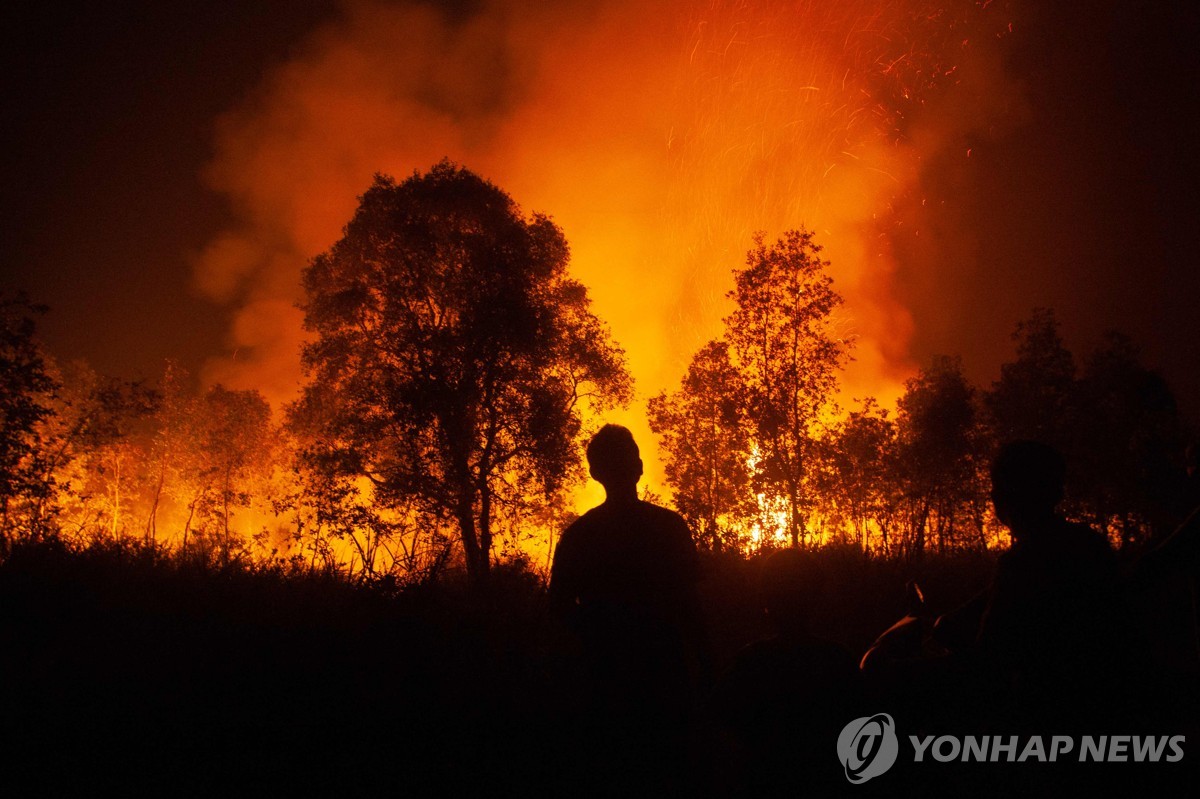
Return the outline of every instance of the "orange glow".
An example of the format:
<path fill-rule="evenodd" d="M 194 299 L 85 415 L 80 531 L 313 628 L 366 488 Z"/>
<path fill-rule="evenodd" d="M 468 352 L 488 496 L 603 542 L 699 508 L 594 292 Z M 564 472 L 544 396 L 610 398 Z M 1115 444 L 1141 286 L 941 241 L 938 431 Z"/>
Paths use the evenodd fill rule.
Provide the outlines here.
<path fill-rule="evenodd" d="M 211 296 L 238 304 L 228 357 L 210 362 L 207 379 L 262 390 L 275 404 L 293 397 L 299 382 L 299 274 L 307 259 L 332 245 L 376 170 L 402 177 L 448 156 L 499 184 L 527 210 L 552 213 L 572 245 L 574 273 L 589 286 L 595 309 L 627 352 L 639 400 L 608 420 L 630 426 L 642 446 L 648 486 L 665 494 L 662 469 L 645 418 L 645 399 L 676 385 L 695 349 L 719 333 L 733 268 L 740 265 L 756 229 L 770 236 L 803 225 L 815 231 L 846 305 L 837 324 L 858 343 L 843 385 L 845 398 L 872 395 L 890 406 L 912 371 L 907 348 L 912 321 L 893 291 L 891 236 L 909 234 L 893 209 L 898 199 L 917 190 L 920 161 L 943 146 L 939 128 L 962 109 L 944 108 L 921 117 L 925 97 L 960 79 L 964 18 L 982 11 L 968 1 L 948 10 L 927 2 L 729 2 L 601 3 L 489 2 L 463 20 L 452 21 L 428 7 L 359 2 L 348 6 L 343 18 L 315 33 L 298 55 L 272 72 L 240 108 L 223 118 L 208 181 L 231 199 L 239 223 L 197 256 L 197 285 Z M 576 495 L 580 509 L 598 502 L 603 492 L 593 482 Z M 987 124 L 986 110 L 974 109 L 969 125 Z"/>

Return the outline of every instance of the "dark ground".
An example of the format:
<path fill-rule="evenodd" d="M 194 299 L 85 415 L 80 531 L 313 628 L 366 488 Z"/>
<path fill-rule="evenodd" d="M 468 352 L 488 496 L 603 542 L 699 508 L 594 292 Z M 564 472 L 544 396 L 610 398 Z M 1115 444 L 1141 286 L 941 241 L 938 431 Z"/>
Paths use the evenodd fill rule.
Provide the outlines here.
<path fill-rule="evenodd" d="M 158 793 L 266 792 L 476 795 L 595 793 L 617 769 L 633 769 L 593 750 L 590 761 L 576 756 L 590 745 L 581 722 L 570 639 L 547 614 L 540 580 L 519 568 L 500 568 L 486 594 L 473 594 L 453 579 L 401 590 L 351 585 L 326 577 L 183 563 L 134 547 L 99 547 L 80 554 L 44 545 L 16 547 L 0 567 L 0 720 L 6 731 L 4 782 L 46 793 L 145 788 Z M 834 586 L 816 611 L 817 632 L 859 654 L 905 610 L 905 579 L 918 577 L 935 613 L 954 608 L 986 585 L 994 563 L 988 556 L 929 557 L 921 566 L 867 559 L 852 551 L 822 552 Z M 754 589 L 761 561 L 706 558 L 703 600 L 718 671 L 728 665 L 740 647 L 767 634 Z M 730 768 L 730 742 L 702 713 L 689 723 L 685 777 L 645 783 L 650 794 L 737 794 L 739 785 Z M 909 773 L 907 786 L 925 793 L 1011 793 L 1012 784 L 963 769 L 943 785 Z M 1184 725 L 1195 731 L 1195 681 L 1172 694 Z M 1165 796 L 1192 783 L 1182 766 L 1164 776 L 1158 788 Z M 838 786 L 850 794 L 870 792 L 871 786 Z M 906 783 L 879 781 L 878 790 L 893 790 Z M 899 696 L 894 707 L 910 705 L 914 696 Z"/>

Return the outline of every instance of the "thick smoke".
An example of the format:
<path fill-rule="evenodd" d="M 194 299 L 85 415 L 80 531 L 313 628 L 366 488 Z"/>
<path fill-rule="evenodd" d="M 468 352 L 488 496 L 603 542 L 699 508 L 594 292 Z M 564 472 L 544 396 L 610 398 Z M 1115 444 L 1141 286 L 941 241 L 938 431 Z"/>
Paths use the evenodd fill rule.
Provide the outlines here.
<path fill-rule="evenodd" d="M 923 162 L 965 156 L 964 135 L 992 128 L 1015 102 L 995 58 L 995 21 L 970 2 L 954 13 L 919 1 L 858 3 L 618 2 L 526 3 L 510 0 L 450 12 L 426 5 L 356 2 L 310 38 L 221 121 L 209 183 L 229 198 L 239 224 L 211 243 L 198 259 L 197 282 L 206 293 L 236 306 L 228 356 L 209 364 L 208 379 L 264 390 L 275 402 L 293 397 L 300 380 L 299 273 L 309 258 L 333 244 L 375 171 L 402 177 L 449 157 L 494 181 L 526 208 L 552 214 L 572 244 L 574 273 L 589 286 L 597 310 L 626 349 L 642 400 L 676 384 L 692 352 L 720 330 L 732 268 L 740 265 L 756 229 L 770 236 L 803 224 L 815 230 L 847 306 L 839 324 L 859 342 L 844 393 L 893 400 L 911 369 L 908 346 L 913 322 L 894 285 L 898 251 L 964 247 L 959 237 L 924 230 L 920 179 Z M 640 403 L 623 420 L 650 444 Z M 656 465 L 648 458 L 651 482 L 661 484 Z"/>

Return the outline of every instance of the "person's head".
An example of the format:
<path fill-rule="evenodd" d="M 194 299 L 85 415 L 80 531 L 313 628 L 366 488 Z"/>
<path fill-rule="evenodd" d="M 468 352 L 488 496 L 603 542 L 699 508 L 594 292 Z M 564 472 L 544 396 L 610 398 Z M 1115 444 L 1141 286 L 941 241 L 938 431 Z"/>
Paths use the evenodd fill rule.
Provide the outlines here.
<path fill-rule="evenodd" d="M 625 491 L 635 488 L 642 475 L 643 467 L 638 447 L 630 431 L 622 426 L 607 423 L 593 437 L 587 447 L 587 458 L 591 476 L 603 485 L 608 492 Z"/>
<path fill-rule="evenodd" d="M 1002 446 L 991 467 L 992 499 L 997 517 L 1019 538 L 1026 532 L 1053 516 L 1056 508 L 1063 497 L 1066 467 L 1064 459 L 1058 451 L 1046 444 L 1033 441 L 1016 441 Z"/>

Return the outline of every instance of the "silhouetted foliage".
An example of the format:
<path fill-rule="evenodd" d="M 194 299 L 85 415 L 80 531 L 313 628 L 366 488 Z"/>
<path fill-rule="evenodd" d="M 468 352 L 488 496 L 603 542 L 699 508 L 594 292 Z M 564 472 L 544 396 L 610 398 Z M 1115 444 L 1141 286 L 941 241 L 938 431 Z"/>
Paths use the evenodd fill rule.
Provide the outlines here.
<path fill-rule="evenodd" d="M 230 522 L 236 507 L 249 507 L 256 487 L 268 479 L 271 468 L 274 433 L 272 429 L 269 405 L 259 392 L 251 390 L 232 390 L 218 384 L 206 391 L 199 400 L 194 434 L 199 438 L 189 450 L 181 471 L 191 496 L 188 502 L 189 517 L 185 527 L 185 547 L 187 533 L 194 520 L 200 522 L 199 528 L 219 551 L 222 560 L 228 561 L 240 544 L 231 533 Z"/>
<path fill-rule="evenodd" d="M 1076 391 L 1076 414 L 1072 458 L 1074 464 L 1068 488 L 1072 504 L 1104 533 L 1115 527 L 1125 545 L 1156 532 L 1166 536 L 1185 514 L 1173 506 L 1184 475 L 1180 457 L 1186 438 L 1172 393 L 1162 377 L 1141 364 L 1139 350 L 1126 336 L 1109 332 L 1102 344 L 1087 357 Z"/>
<path fill-rule="evenodd" d="M 695 356 L 679 391 L 654 398 L 650 406 L 651 426 L 663 438 L 669 482 L 677 491 L 677 506 L 699 529 L 705 545 L 714 548 L 723 541 L 734 543 L 758 530 L 762 540 L 773 536 L 780 514 L 786 518 L 787 533 L 794 547 L 817 530 L 805 521 L 818 507 L 816 488 L 821 476 L 822 439 L 833 412 L 839 372 L 850 359 L 851 342 L 834 334 L 832 314 L 841 302 L 819 256 L 821 250 L 808 230 L 792 230 L 769 246 L 759 233 L 742 269 L 734 270 L 735 288 L 728 295 L 737 305 L 726 319 L 723 337 L 706 345 Z"/>
<path fill-rule="evenodd" d="M 1063 343 L 1052 311 L 1038 308 L 1016 327 L 1017 358 L 1001 367 L 1001 378 L 985 396 L 994 443 L 1023 438 L 1051 444 L 1064 453 L 1072 467 L 1068 474 L 1065 507 L 1072 516 L 1088 520 L 1104 533 L 1116 533 L 1124 546 L 1147 538 L 1153 533 L 1164 535 L 1187 514 L 1179 504 L 1184 481 L 1182 456 L 1187 437 L 1172 393 L 1162 377 L 1141 363 L 1138 348 L 1125 336 L 1111 331 L 1083 360 L 1082 374 L 1077 371 L 1076 361 Z"/>
<path fill-rule="evenodd" d="M 145 435 L 147 422 L 156 409 L 160 398 L 157 392 L 138 381 L 127 381 L 100 375 L 83 363 L 75 361 L 58 370 L 61 385 L 54 404 L 54 415 L 45 426 L 45 468 L 60 489 L 56 500 L 60 532 L 75 539 L 122 538 L 130 528 L 140 527 L 140 519 L 134 520 L 135 497 L 141 492 L 148 464 Z"/>
<path fill-rule="evenodd" d="M 648 416 L 651 430 L 660 436 L 668 483 L 673 490 L 675 506 L 691 526 L 701 546 L 717 551 L 727 547 L 739 549 L 742 543 L 739 531 L 744 521 L 755 513 L 750 492 L 750 440 L 744 418 L 741 375 L 731 361 L 727 343 L 713 340 L 696 353 L 678 391 L 668 394 L 664 392 L 649 401 Z"/>
<path fill-rule="evenodd" d="M 1082 375 L 1062 339 L 1052 310 L 1037 309 L 1014 330 L 1015 357 L 1001 366 L 1001 377 L 984 393 L 967 382 L 960 359 L 940 356 L 907 383 L 894 417 L 868 397 L 857 411 L 841 416 L 833 400 L 838 373 L 849 358 L 849 343 L 832 335 L 831 314 L 839 302 L 809 233 L 793 232 L 769 249 L 760 239 L 744 270 L 736 271 L 738 310 L 727 319 L 725 336 L 697 351 L 679 389 L 650 400 L 651 427 L 660 437 L 675 505 L 691 523 L 704 547 L 769 545 L 777 530 L 785 527 L 797 543 L 802 531 L 828 543 L 846 540 L 876 552 L 919 557 L 929 548 L 994 548 L 1006 537 L 990 508 L 984 467 L 992 452 L 1005 441 L 1022 438 L 1047 442 L 1066 453 L 1071 464 L 1064 509 L 1072 518 L 1087 520 L 1127 545 L 1167 535 L 1192 510 L 1184 452 L 1188 437 L 1170 390 L 1161 377 L 1140 362 L 1138 351 L 1128 339 L 1112 332 L 1083 361 Z"/>
<path fill-rule="evenodd" d="M 983 544 L 983 518 L 986 511 L 986 484 L 982 477 L 990 447 L 985 441 L 976 405 L 975 391 L 963 375 L 960 359 L 940 356 L 906 384 L 906 392 L 898 402 L 898 440 L 897 453 L 909 523 L 909 547 L 914 554 L 923 553 L 929 533 L 934 536 L 939 552 L 969 532 L 973 543 Z"/>
<path fill-rule="evenodd" d="M 856 546 L 865 549 L 874 548 L 887 553 L 895 542 L 894 534 L 902 528 L 896 517 L 901 501 L 901 486 L 896 478 L 897 458 L 897 423 L 873 398 L 869 398 L 831 429 L 823 444 L 823 471 L 818 488 L 828 518 L 832 523 L 850 526 Z M 872 532 L 877 532 L 877 539 L 872 541 Z"/>
<path fill-rule="evenodd" d="M 45 500 L 52 491 L 52 484 L 45 479 L 45 471 L 38 462 L 41 451 L 38 428 L 52 414 L 51 399 L 58 385 L 47 369 L 44 355 L 35 337 L 35 316 L 45 312 L 44 307 L 31 304 L 24 295 L 0 297 L 0 504 L 0 541 L 6 541 L 19 521 L 15 516 L 25 516 L 21 521 L 29 522 L 27 511 Z"/>
<path fill-rule="evenodd" d="M 461 543 L 469 572 L 480 577 L 489 570 L 497 518 L 521 518 L 545 503 L 557 501 L 578 471 L 577 439 L 582 427 L 581 405 L 605 408 L 628 399 L 631 389 L 622 354 L 590 307 L 585 287 L 567 275 L 568 247 L 559 228 L 545 215 L 525 217 L 507 193 L 465 169 L 445 162 L 401 182 L 378 175 L 338 242 L 305 269 L 305 326 L 316 338 L 303 349 L 309 381 L 292 413 L 307 465 L 342 480 L 367 479 L 376 504 L 390 508 L 413 508 L 430 524 L 453 526 Z"/>
<path fill-rule="evenodd" d="M 820 259 L 821 250 L 808 230 L 792 230 L 768 247 L 760 234 L 746 258 L 746 268 L 734 271 L 735 287 L 729 295 L 737 307 L 725 320 L 725 337 L 743 376 L 746 418 L 758 450 L 753 477 L 756 487 L 786 499 L 789 532 L 794 546 L 806 535 L 805 515 L 815 504 L 808 482 L 814 473 L 815 447 L 836 394 L 839 373 L 848 361 L 851 342 L 834 334 L 831 315 L 843 300 L 832 288 L 832 278 L 824 271 L 829 263 Z"/>
<path fill-rule="evenodd" d="M 998 442 L 1023 439 L 1045 441 L 1067 452 L 1070 448 L 1069 437 L 1075 411 L 1074 407 L 1076 366 L 1074 357 L 1066 348 L 1059 332 L 1059 324 L 1052 310 L 1045 308 L 1035 308 L 1028 319 L 1018 322 L 1012 337 L 1016 345 L 1016 359 L 1001 366 L 1001 377 L 983 398 L 990 415 L 993 434 Z"/>

